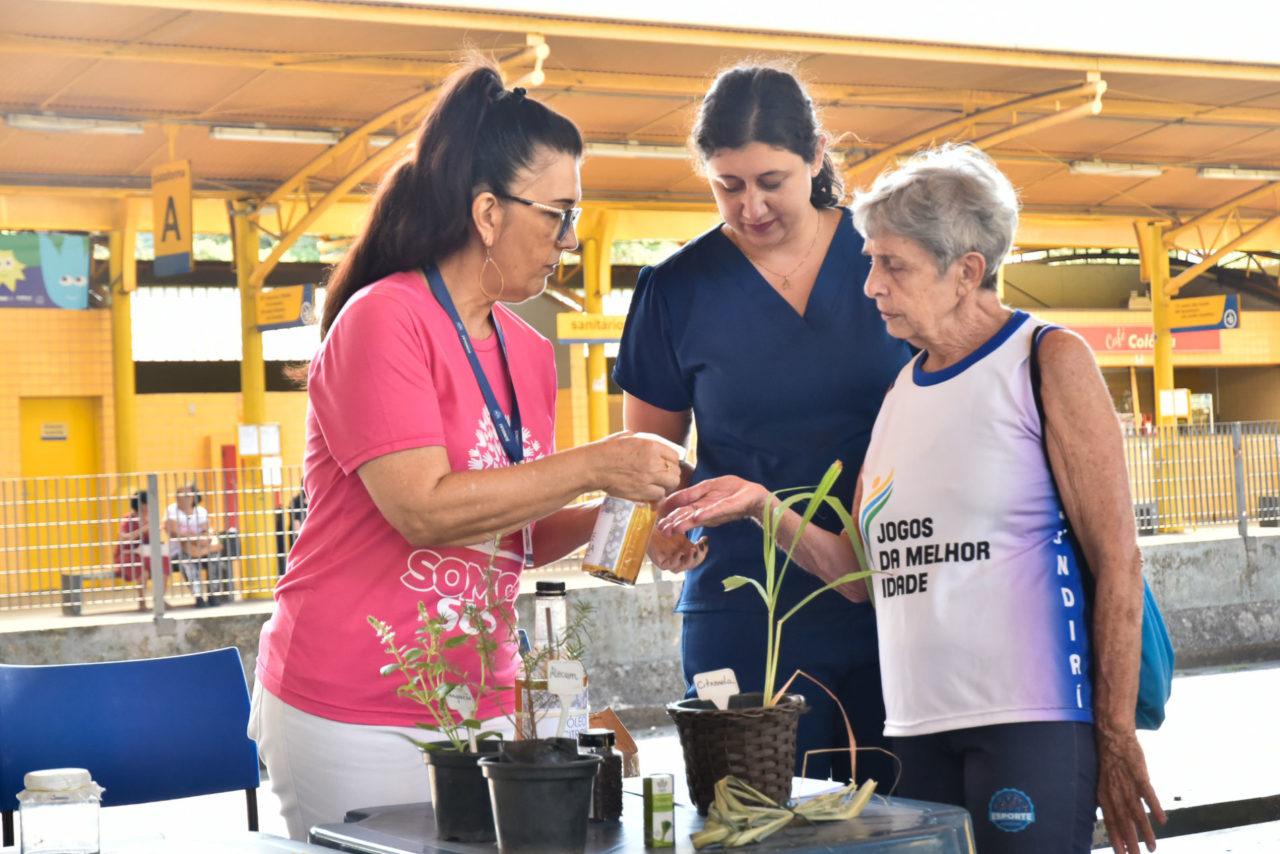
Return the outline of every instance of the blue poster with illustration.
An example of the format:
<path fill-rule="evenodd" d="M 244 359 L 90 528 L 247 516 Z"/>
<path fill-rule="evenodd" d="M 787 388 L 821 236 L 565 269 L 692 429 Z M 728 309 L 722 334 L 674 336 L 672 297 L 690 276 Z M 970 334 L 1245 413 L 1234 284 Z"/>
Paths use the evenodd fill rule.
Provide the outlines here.
<path fill-rule="evenodd" d="M 84 309 L 88 307 L 88 287 L 90 256 L 89 235 L 57 232 L 18 232 L 0 235 L 0 308 L 17 307 Z"/>

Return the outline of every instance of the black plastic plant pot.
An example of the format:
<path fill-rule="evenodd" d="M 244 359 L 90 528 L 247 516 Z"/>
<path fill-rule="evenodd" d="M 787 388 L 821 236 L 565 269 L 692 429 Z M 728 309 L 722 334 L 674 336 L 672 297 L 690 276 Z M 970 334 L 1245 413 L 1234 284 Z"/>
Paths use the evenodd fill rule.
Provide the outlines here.
<path fill-rule="evenodd" d="M 548 763 L 528 763 L 489 757 L 481 759 L 479 765 L 488 782 L 497 832 L 498 848 L 506 854 L 567 854 L 585 850 L 593 780 L 601 763 L 601 757 L 582 755 L 567 761 L 552 761 Z"/>
<path fill-rule="evenodd" d="M 437 838 L 444 840 L 471 843 L 493 842 L 496 837 L 488 785 L 478 763 L 480 757 L 496 754 L 502 742 L 485 740 L 478 743 L 478 752 L 459 753 L 452 750 L 423 750 L 424 761 L 427 765 Z"/>

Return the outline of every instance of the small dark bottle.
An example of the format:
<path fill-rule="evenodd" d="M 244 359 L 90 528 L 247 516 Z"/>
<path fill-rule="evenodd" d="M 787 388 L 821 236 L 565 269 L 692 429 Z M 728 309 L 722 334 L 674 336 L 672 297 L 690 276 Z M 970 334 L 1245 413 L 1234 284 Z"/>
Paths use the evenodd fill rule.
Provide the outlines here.
<path fill-rule="evenodd" d="M 578 734 L 579 752 L 601 756 L 603 760 L 593 783 L 590 819 L 594 821 L 620 821 L 622 812 L 622 755 L 614 748 L 616 737 L 614 732 L 607 728 L 590 728 Z"/>

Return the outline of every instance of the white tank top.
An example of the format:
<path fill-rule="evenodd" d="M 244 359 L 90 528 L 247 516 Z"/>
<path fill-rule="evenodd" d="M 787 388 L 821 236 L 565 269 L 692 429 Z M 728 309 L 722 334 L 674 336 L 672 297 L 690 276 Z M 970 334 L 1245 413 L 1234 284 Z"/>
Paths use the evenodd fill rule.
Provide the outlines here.
<path fill-rule="evenodd" d="M 858 520 L 872 565 L 885 573 L 873 575 L 888 736 L 908 736 L 1012 722 L 1092 720 L 1088 635 L 1078 563 L 1044 453 L 1028 365 L 1033 330 L 1040 323 L 1019 310 L 987 343 L 953 367 L 931 373 L 922 369 L 928 354 L 923 352 L 905 366 L 887 396 L 874 427 L 861 475 L 862 500 Z"/>

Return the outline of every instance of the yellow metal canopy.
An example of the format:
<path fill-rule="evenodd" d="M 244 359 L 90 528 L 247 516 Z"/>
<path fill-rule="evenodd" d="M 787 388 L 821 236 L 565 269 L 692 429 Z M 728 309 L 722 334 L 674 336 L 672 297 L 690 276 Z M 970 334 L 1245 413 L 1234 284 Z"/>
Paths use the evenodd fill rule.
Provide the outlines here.
<path fill-rule="evenodd" d="M 583 174 L 587 201 L 610 209 L 707 209 L 707 187 L 680 153 L 697 99 L 718 67 L 747 58 L 788 60 L 808 80 L 854 183 L 865 182 L 894 157 L 943 138 L 975 140 L 994 155 L 1020 189 L 1027 212 L 1021 245 L 1135 246 L 1132 220 L 1163 220 L 1181 247 L 1210 251 L 1274 218 L 1280 207 L 1274 172 L 1280 169 L 1280 66 L 1029 51 L 429 8 L 415 3 L 302 0 L 7 0 L 6 33 L 0 36 L 0 99 L 9 120 L 0 130 L 0 226 L 25 227 L 19 216 L 58 187 L 63 199 L 144 190 L 151 167 L 175 154 L 191 161 L 200 197 L 248 199 L 257 225 L 278 237 L 298 228 L 343 233 L 359 218 L 333 216 L 330 206 L 360 198 L 402 150 L 434 87 L 467 46 L 503 59 L 507 73 L 579 123 L 592 146 Z M 89 118 L 140 124 L 130 133 L 89 135 L 38 129 L 51 123 L 11 118 L 46 114 L 55 121 Z M 1269 224 L 1232 247 L 1257 250 L 1276 243 Z M 306 143 L 269 141 L 303 131 L 327 131 L 328 139 Z M 1190 228 L 1177 227 L 1254 190 L 1240 203 Z M 226 139 L 247 128 L 266 140 Z M 147 229 L 149 216 L 140 209 L 137 224 Z"/>

